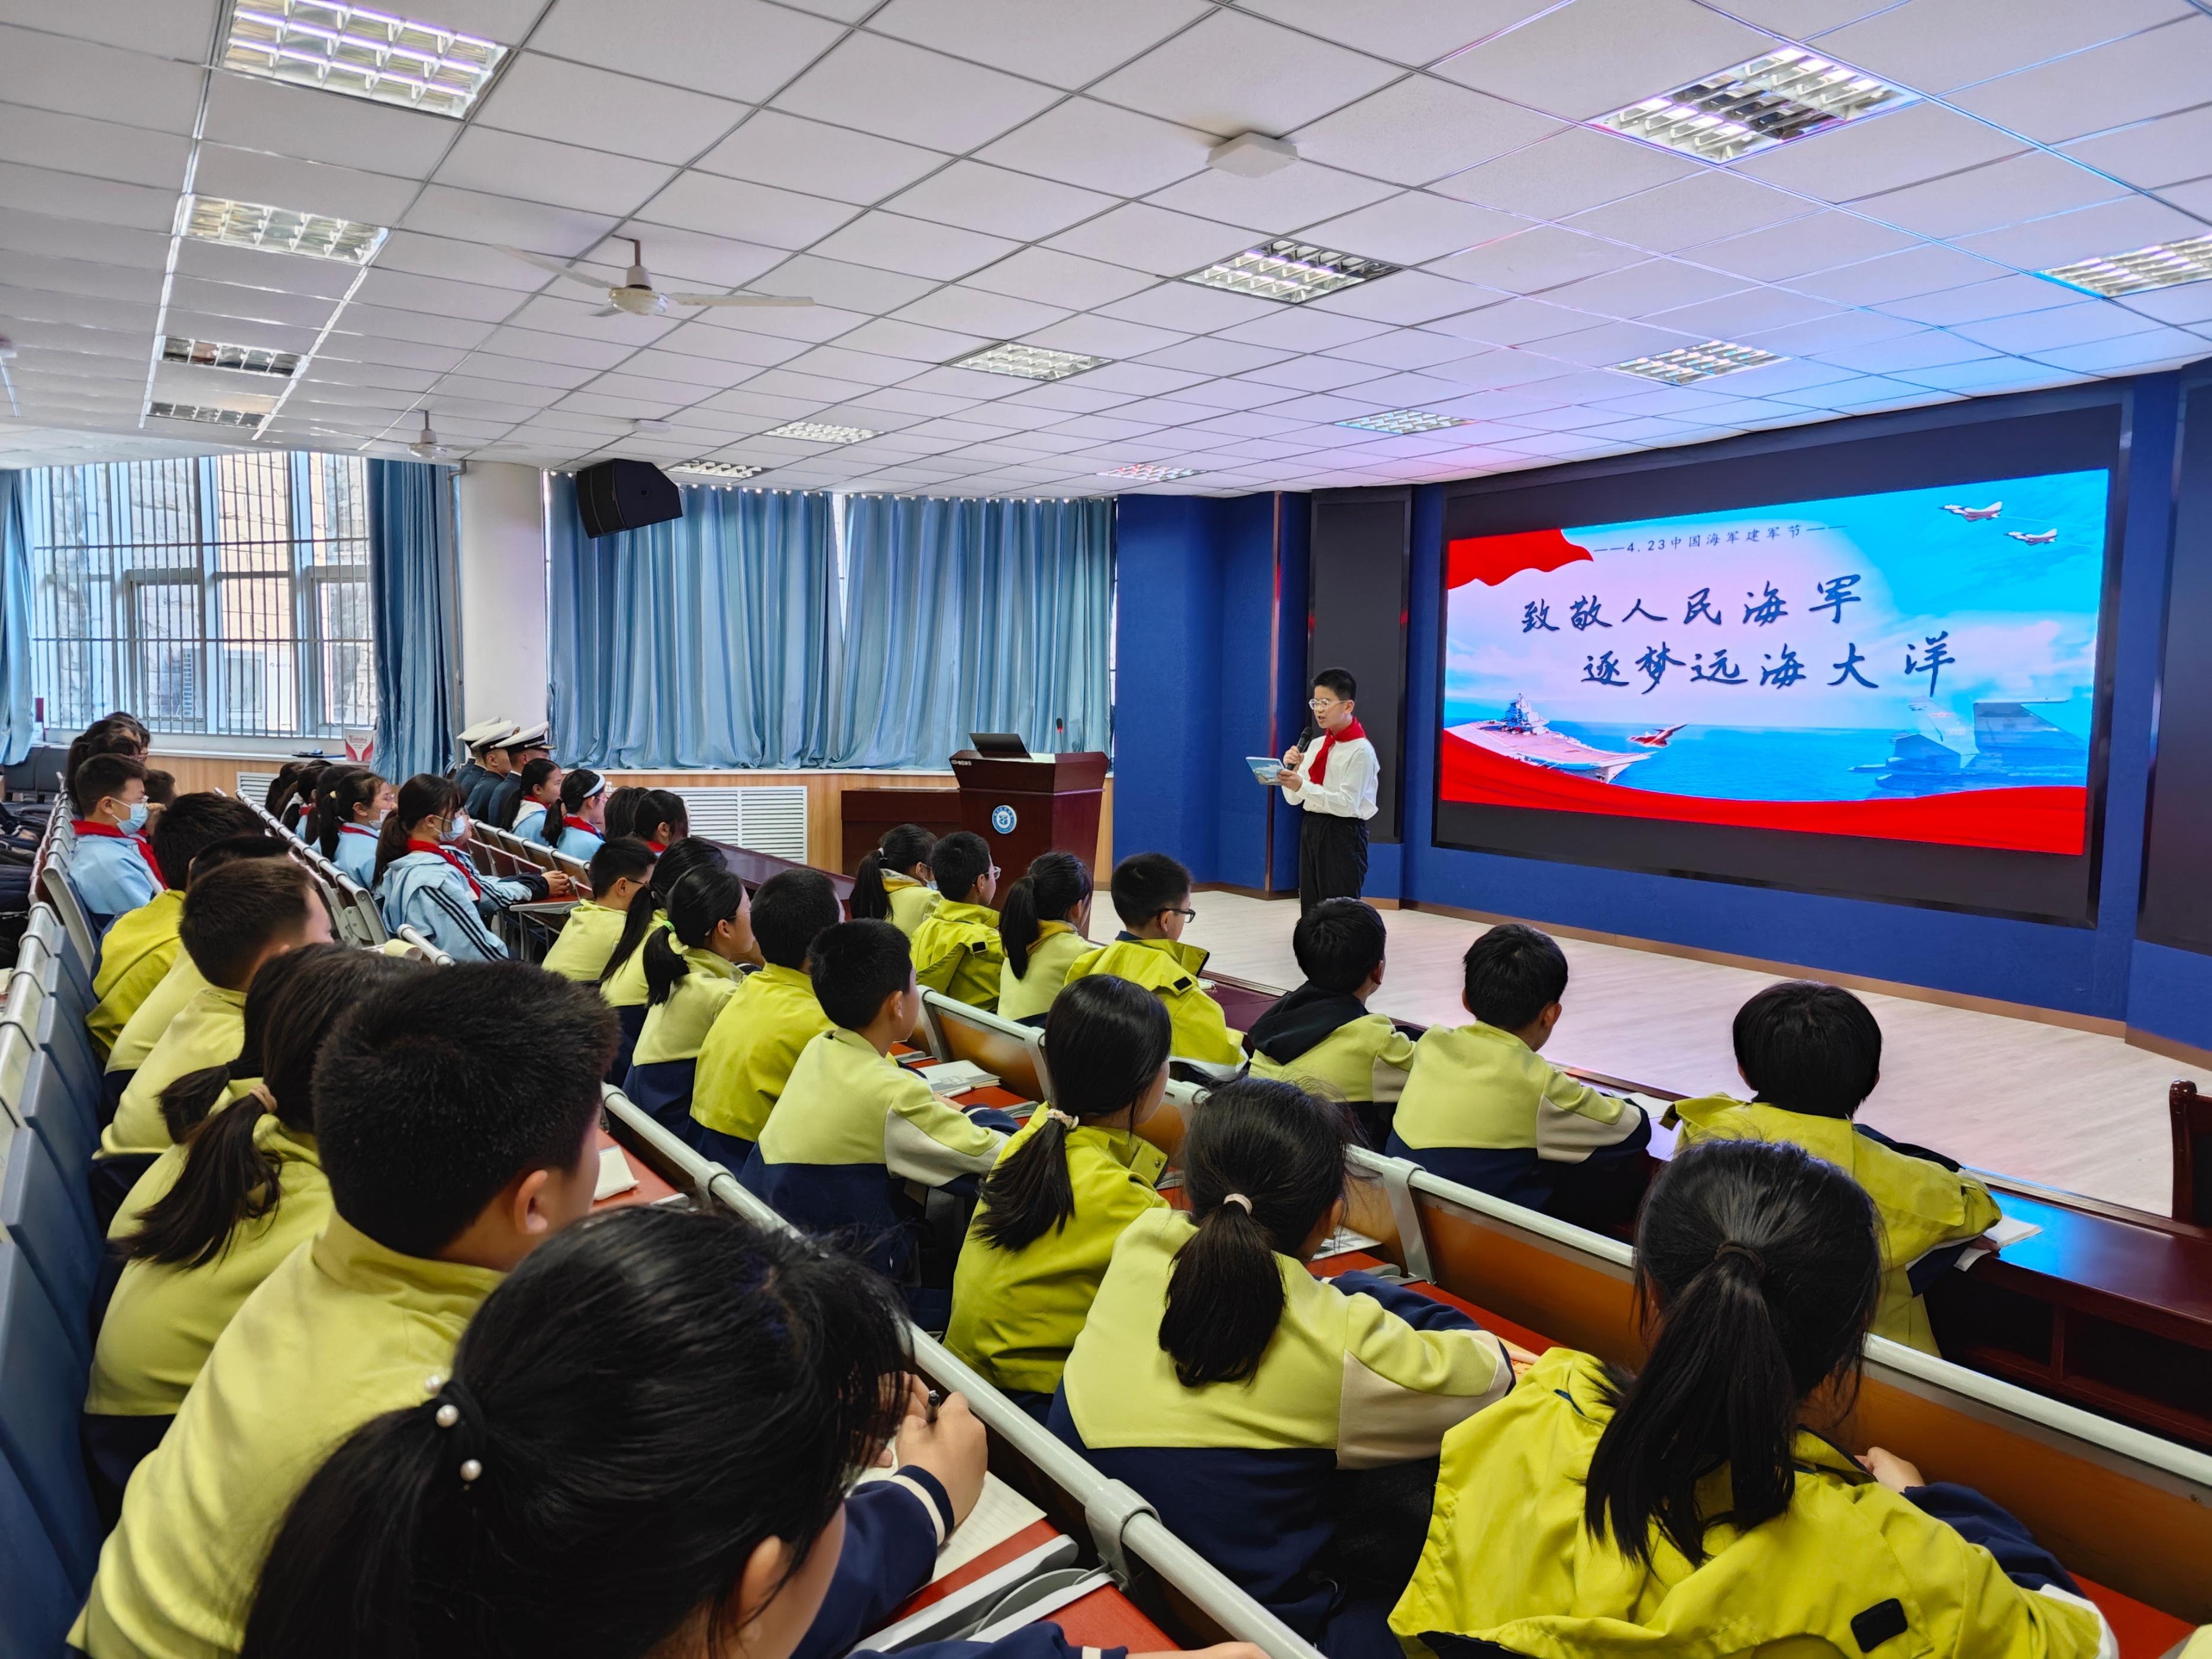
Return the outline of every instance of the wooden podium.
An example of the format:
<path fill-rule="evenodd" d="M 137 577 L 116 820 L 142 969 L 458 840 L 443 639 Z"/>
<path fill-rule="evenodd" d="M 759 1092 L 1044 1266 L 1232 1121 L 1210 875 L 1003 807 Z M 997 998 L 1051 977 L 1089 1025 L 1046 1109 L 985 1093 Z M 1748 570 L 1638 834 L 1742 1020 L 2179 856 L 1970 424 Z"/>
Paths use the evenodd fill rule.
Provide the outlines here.
<path fill-rule="evenodd" d="M 1018 758 L 984 757 L 966 749 L 951 757 L 950 763 L 958 782 L 963 828 L 983 836 L 1001 871 L 1001 888 L 1021 876 L 1034 858 L 1050 849 L 1071 852 L 1090 866 L 1097 859 L 1102 796 L 1109 756 L 1094 751 Z M 1103 884 L 1105 872 L 1093 872 L 1094 880 Z"/>

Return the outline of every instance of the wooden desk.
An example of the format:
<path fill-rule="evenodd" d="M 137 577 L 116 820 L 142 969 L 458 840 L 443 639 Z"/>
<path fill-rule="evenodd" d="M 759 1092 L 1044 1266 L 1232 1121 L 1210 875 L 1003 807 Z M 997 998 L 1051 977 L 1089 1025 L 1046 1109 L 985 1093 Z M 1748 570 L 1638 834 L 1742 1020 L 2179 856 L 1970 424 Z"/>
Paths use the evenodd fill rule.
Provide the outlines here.
<path fill-rule="evenodd" d="M 620 1147 L 638 1185 L 635 1188 L 595 1201 L 592 1208 L 593 1213 L 635 1205 L 653 1205 L 668 1201 L 678 1196 L 677 1188 L 629 1147 Z M 622 1146 L 602 1123 L 594 1127 L 595 1146 L 599 1149 Z"/>

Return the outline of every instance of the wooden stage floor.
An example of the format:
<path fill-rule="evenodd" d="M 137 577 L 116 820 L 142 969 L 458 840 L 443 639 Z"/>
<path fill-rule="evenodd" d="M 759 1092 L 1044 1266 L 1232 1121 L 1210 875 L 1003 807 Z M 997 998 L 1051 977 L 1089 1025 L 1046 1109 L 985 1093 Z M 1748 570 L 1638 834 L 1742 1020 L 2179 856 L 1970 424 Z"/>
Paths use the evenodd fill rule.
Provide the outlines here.
<path fill-rule="evenodd" d="M 1883 1080 L 1864 1109 L 1864 1121 L 1887 1133 L 1941 1150 L 1970 1165 L 2163 1215 L 2171 1212 L 2171 1157 L 2165 1091 L 2182 1064 L 2109 1036 L 2018 1018 L 1862 992 L 1884 1028 Z M 1772 977 L 1760 972 L 1562 937 L 1572 974 L 1560 1025 L 1545 1051 L 1547 1057 L 1686 1094 L 1743 1091 L 1734 1064 L 1729 1030 L 1736 1007 Z M 1383 911 L 1392 939 L 1384 983 L 1370 1006 L 1422 1024 L 1462 1021 L 1459 958 L 1482 924 L 1422 911 Z M 1199 914 L 1186 937 L 1213 951 L 1212 965 L 1224 973 L 1289 988 L 1300 979 L 1290 944 L 1296 903 L 1203 890 L 1192 900 Z"/>

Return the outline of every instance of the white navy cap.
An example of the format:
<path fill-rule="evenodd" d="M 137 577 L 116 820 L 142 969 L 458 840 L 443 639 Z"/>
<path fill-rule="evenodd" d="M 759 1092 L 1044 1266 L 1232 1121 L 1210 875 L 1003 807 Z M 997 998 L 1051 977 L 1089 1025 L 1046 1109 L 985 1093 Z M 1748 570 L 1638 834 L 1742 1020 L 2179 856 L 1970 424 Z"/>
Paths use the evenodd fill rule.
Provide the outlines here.
<path fill-rule="evenodd" d="M 550 734 L 550 722 L 540 722 L 534 725 L 519 728 L 503 740 L 498 746 L 512 749 L 543 744 Z"/>
<path fill-rule="evenodd" d="M 517 728 L 512 720 L 501 719 L 482 723 L 462 733 L 462 742 L 473 751 L 482 751 L 495 747 L 503 746 L 504 741 Z"/>

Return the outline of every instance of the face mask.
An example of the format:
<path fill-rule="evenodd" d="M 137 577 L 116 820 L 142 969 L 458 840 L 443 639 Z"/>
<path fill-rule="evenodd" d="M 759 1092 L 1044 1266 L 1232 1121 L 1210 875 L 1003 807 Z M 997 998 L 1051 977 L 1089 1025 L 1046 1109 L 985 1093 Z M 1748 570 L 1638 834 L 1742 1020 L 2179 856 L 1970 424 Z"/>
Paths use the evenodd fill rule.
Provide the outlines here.
<path fill-rule="evenodd" d="M 128 833 L 137 833 L 144 827 L 148 816 L 147 804 L 142 801 L 131 806 L 119 827 Z"/>
<path fill-rule="evenodd" d="M 441 836 L 441 840 L 447 844 L 457 844 L 466 839 L 471 824 L 465 812 L 455 815 L 447 823 Z"/>

